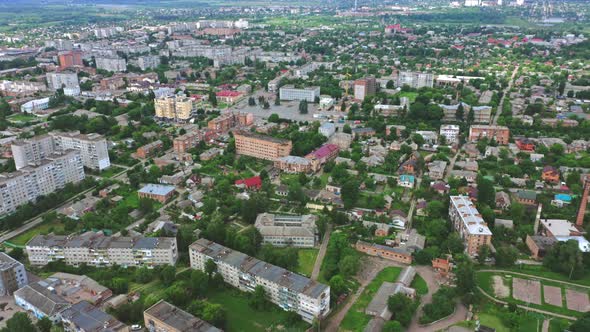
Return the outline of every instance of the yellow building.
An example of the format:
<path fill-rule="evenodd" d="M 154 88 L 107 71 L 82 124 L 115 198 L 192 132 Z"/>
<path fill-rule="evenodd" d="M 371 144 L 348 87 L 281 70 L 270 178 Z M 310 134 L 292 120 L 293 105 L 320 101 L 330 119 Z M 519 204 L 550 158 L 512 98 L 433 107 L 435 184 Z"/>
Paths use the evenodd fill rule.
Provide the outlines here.
<path fill-rule="evenodd" d="M 179 121 L 185 121 L 190 119 L 192 112 L 193 104 L 191 99 L 185 96 L 179 95 L 177 96 L 165 96 L 154 100 L 155 112 L 157 118 L 164 119 Z"/>
<path fill-rule="evenodd" d="M 278 158 L 287 156 L 290 154 L 292 147 L 292 143 L 290 140 L 274 138 L 269 136 L 265 136 L 243 131 L 234 132 L 236 151 L 238 155 L 246 155 L 261 159 L 270 160 L 274 161 Z"/>

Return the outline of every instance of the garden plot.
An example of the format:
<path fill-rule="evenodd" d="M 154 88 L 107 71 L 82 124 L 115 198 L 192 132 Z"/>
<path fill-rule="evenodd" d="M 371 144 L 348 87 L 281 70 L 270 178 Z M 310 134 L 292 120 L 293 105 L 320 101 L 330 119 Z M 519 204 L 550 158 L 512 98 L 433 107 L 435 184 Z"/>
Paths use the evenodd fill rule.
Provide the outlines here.
<path fill-rule="evenodd" d="M 562 307 L 562 294 L 561 289 L 562 288 L 553 286 L 543 285 L 544 297 L 544 299 L 545 303 L 556 306 L 561 307 Z"/>
<path fill-rule="evenodd" d="M 536 281 L 518 278 L 513 278 L 512 290 L 514 299 L 529 303 L 541 305 L 541 285 L 539 281 Z"/>
<path fill-rule="evenodd" d="M 583 292 L 571 289 L 566 289 L 566 295 L 567 305 L 568 309 L 577 311 L 581 312 L 585 312 L 590 311 L 590 303 L 587 292 Z"/>
<path fill-rule="evenodd" d="M 493 277 L 493 287 L 495 295 L 498 298 L 506 298 L 510 296 L 510 288 L 505 284 L 504 280 L 501 276 L 495 275 Z"/>

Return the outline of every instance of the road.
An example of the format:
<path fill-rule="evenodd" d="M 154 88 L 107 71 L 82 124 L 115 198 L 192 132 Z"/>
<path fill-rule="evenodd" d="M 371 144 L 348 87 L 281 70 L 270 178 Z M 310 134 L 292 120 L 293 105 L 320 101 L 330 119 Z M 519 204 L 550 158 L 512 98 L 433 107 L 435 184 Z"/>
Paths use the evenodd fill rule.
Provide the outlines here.
<path fill-rule="evenodd" d="M 448 182 L 448 180 L 450 177 L 451 173 L 454 168 L 455 163 L 460 153 L 460 152 L 459 148 L 458 150 L 450 161 L 448 166 L 446 170 L 446 173 L 444 178 L 445 182 L 449 183 Z"/>
<path fill-rule="evenodd" d="M 319 278 L 320 270 L 321 266 L 326 253 L 328 244 L 330 239 L 332 229 L 332 225 L 330 223 L 327 228 L 322 242 L 320 248 L 318 255 L 316 258 L 311 276 L 312 281 L 313 280 L 317 280 L 318 276 Z"/>
<path fill-rule="evenodd" d="M 498 120 L 502 112 L 503 108 L 503 104 L 507 94 L 509 94 L 510 91 L 513 85 L 514 79 L 518 71 L 519 67 L 518 63 L 514 69 L 507 87 L 503 90 L 503 95 L 498 106 L 496 110 L 496 113 L 493 119 L 492 123 L 493 125 L 497 125 Z"/>
<path fill-rule="evenodd" d="M 17 236 L 37 226 L 43 222 L 42 215 L 54 211 L 56 211 L 67 206 L 73 201 L 79 198 L 84 195 L 86 197 L 90 197 L 89 193 L 95 189 L 95 187 L 91 187 L 67 200 L 60 205 L 54 208 L 44 212 L 39 215 L 28 220 L 20 227 L 7 233 L 2 234 L 0 237 L 0 243 L 1 243 Z M 124 170 L 112 177 L 114 178 L 118 177 L 127 172 L 130 168 L 125 166 L 117 165 L 113 165 L 115 166 L 124 168 Z"/>

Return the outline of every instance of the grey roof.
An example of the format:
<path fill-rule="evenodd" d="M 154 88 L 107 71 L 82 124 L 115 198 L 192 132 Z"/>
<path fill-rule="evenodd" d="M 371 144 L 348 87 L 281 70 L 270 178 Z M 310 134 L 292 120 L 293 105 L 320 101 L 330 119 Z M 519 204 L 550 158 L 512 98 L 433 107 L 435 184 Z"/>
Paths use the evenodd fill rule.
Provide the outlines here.
<path fill-rule="evenodd" d="M 190 248 L 215 259 L 240 269 L 242 272 L 251 274 L 270 281 L 290 290 L 301 293 L 313 298 L 317 298 L 329 287 L 301 275 L 289 271 L 285 269 L 265 262 L 249 256 L 240 252 L 234 251 L 229 248 L 203 238 L 201 238 L 192 244 Z"/>
<path fill-rule="evenodd" d="M 142 188 L 138 191 L 139 193 L 152 194 L 164 196 L 169 194 L 175 190 L 175 187 L 173 186 L 157 184 L 147 184 Z"/>
<path fill-rule="evenodd" d="M 151 315 L 164 323 L 180 331 L 187 332 L 217 332 L 221 330 L 198 318 L 174 306 L 163 300 L 160 301 L 149 308 L 143 313 L 146 315 Z"/>
<path fill-rule="evenodd" d="M 0 252 L 0 271 L 2 271 L 14 268 L 16 266 L 21 265 L 23 264 L 19 262 L 10 256 L 3 252 Z"/>
<path fill-rule="evenodd" d="M 162 237 L 133 237 L 111 236 L 105 236 L 101 233 L 88 232 L 77 236 L 37 235 L 27 243 L 27 247 L 36 247 L 85 248 L 98 248 L 102 249 L 111 248 L 126 248 L 135 250 L 146 249 L 166 249 L 171 247 L 175 242 L 176 238 Z"/>
<path fill-rule="evenodd" d="M 87 332 L 110 332 L 126 330 L 126 325 L 116 319 L 112 316 L 95 307 L 88 302 L 84 301 L 81 301 L 64 310 L 61 314 L 64 320 L 71 322 L 79 330 Z"/>
<path fill-rule="evenodd" d="M 60 312 L 70 305 L 68 302 L 39 283 L 32 283 L 21 288 L 14 292 L 14 296 L 22 299 L 46 315 L 50 317 Z"/>

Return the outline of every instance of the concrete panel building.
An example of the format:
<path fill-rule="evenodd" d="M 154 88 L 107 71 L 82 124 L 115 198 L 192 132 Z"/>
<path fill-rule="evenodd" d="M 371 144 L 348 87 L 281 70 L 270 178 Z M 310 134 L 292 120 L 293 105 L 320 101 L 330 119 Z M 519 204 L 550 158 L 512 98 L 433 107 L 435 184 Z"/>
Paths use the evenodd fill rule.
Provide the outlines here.
<path fill-rule="evenodd" d="M 28 278 L 27 273 L 23 264 L 6 254 L 0 251 L 0 296 L 10 295 L 17 290 L 24 286 L 28 284 Z"/>
<path fill-rule="evenodd" d="M 398 74 L 396 87 L 401 87 L 407 85 L 413 88 L 429 87 L 432 88 L 434 84 L 434 75 L 431 73 L 414 72 L 400 71 Z"/>
<path fill-rule="evenodd" d="M 190 264 L 191 268 L 203 271 L 205 270 L 205 263 L 209 260 L 213 260 L 217 266 L 217 271 L 223 278 L 226 283 L 243 291 L 252 292 L 258 286 L 262 286 L 265 290 L 269 300 L 284 310 L 297 312 L 305 321 L 311 323 L 314 319 L 326 317 L 330 310 L 330 287 L 298 274 L 262 261 L 205 239 L 199 239 L 189 247 Z"/>
<path fill-rule="evenodd" d="M 155 113 L 156 117 L 162 120 L 182 121 L 186 121 L 190 119 L 192 115 L 193 103 L 191 99 L 185 96 L 181 95 L 175 96 L 164 96 L 160 98 L 155 99 L 154 103 L 155 109 Z"/>
<path fill-rule="evenodd" d="M 491 246 L 492 233 L 473 203 L 467 196 L 451 196 L 450 199 L 449 217 L 453 225 L 454 230 L 458 232 L 460 236 L 463 240 L 465 245 L 465 251 L 472 256 L 477 255 L 479 248 L 484 245 Z"/>
<path fill-rule="evenodd" d="M 55 91 L 63 88 L 65 95 L 71 96 L 80 95 L 80 88 L 77 74 L 68 72 L 51 72 L 46 75 L 49 90 Z"/>
<path fill-rule="evenodd" d="M 320 97 L 320 87 L 316 86 L 301 88 L 296 88 L 292 85 L 285 85 L 279 89 L 279 98 L 282 100 L 291 101 L 295 100 L 298 101 L 305 100 L 312 103 L 315 102 L 315 99 Z"/>
<path fill-rule="evenodd" d="M 255 226 L 263 237 L 263 242 L 282 247 L 289 246 L 304 248 L 313 248 L 317 243 L 319 239 L 319 235 L 316 226 L 317 217 L 313 215 L 301 215 L 297 216 L 277 215 L 266 213 L 262 213 L 257 216 Z"/>
<path fill-rule="evenodd" d="M 125 59 L 116 57 L 112 57 L 114 58 L 96 58 L 95 60 L 96 64 L 96 68 L 111 72 L 123 72 L 127 71 L 127 64 Z"/>
<path fill-rule="evenodd" d="M 368 77 L 354 81 L 354 99 L 363 101 L 367 96 L 375 95 L 376 91 L 376 87 L 377 85 L 375 77 Z"/>
<path fill-rule="evenodd" d="M 237 154 L 250 156 L 261 159 L 270 160 L 272 161 L 278 158 L 290 155 L 292 147 L 292 142 L 289 140 L 260 135 L 244 131 L 234 132 L 236 151 Z"/>
<path fill-rule="evenodd" d="M 111 266 L 115 264 L 122 266 L 144 266 L 151 267 L 159 265 L 175 265 L 178 255 L 176 238 L 161 237 L 157 238 L 139 237 L 105 236 L 101 233 L 88 232 L 78 236 L 40 235 L 36 236 L 27 243 L 26 249 L 31 265 L 42 266 L 50 262 L 63 260 L 68 265 L 76 266 L 83 264 L 100 267 L 105 266 Z"/>

